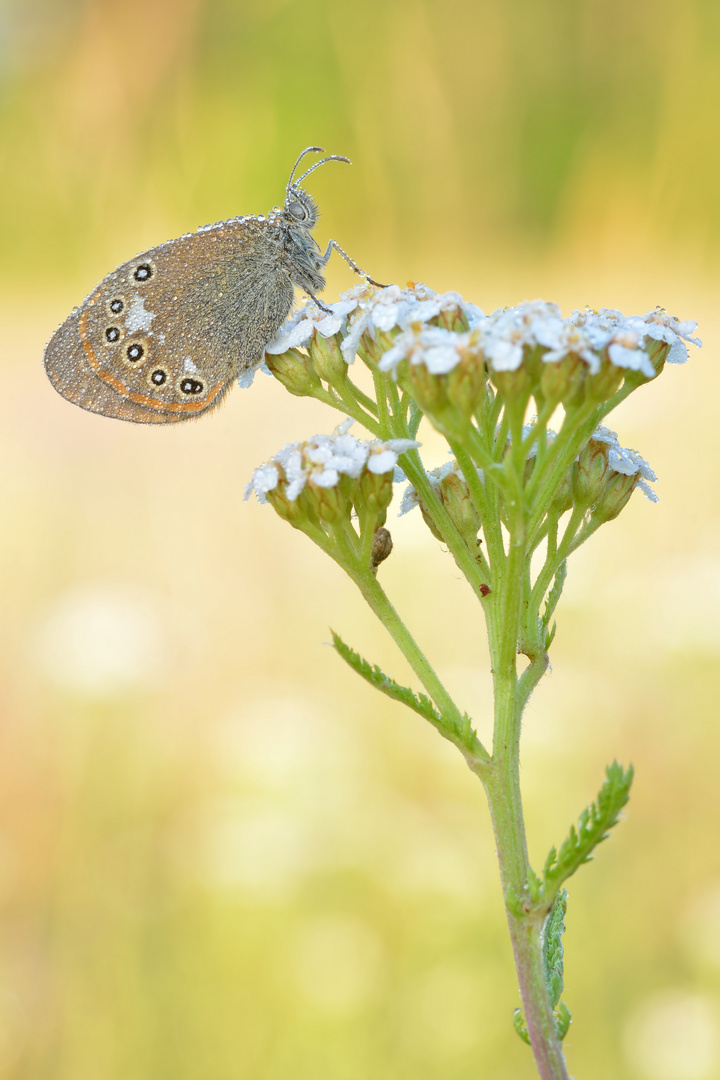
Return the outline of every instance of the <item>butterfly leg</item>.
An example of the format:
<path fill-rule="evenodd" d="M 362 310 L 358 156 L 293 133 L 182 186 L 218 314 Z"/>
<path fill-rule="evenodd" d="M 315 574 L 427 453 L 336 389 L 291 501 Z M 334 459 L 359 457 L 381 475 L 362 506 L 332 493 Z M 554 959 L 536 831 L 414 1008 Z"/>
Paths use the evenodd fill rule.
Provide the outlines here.
<path fill-rule="evenodd" d="M 371 284 L 384 289 L 386 286 L 370 278 L 368 274 L 358 266 L 352 258 L 341 248 L 337 242 L 331 239 L 328 243 L 326 250 L 322 258 L 321 265 L 324 266 L 328 261 L 333 249 L 337 251 L 348 264 L 354 272 L 363 277 Z"/>
<path fill-rule="evenodd" d="M 304 286 L 302 286 L 304 292 L 312 299 L 319 309 L 329 314 L 334 314 L 333 310 L 322 303 L 312 291 Z"/>

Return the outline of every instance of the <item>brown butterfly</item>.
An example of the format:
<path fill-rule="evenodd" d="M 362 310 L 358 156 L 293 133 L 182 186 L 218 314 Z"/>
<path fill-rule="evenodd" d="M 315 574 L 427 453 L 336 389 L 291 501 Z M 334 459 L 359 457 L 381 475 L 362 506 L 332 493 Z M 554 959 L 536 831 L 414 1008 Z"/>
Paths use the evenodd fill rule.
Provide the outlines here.
<path fill-rule="evenodd" d="M 294 284 L 320 304 L 315 295 L 326 286 L 321 271 L 335 248 L 358 275 L 367 276 L 332 239 L 323 254 L 312 233 L 320 213 L 312 197 L 299 186 L 321 164 L 334 160 L 350 163 L 347 157 L 332 155 L 317 162 L 293 182 L 299 162 L 309 153 L 323 153 L 320 147 L 307 147 L 298 157 L 287 184 L 284 205 L 265 216 L 245 216 L 210 225 L 143 252 L 107 276 L 57 330 L 45 349 L 44 362 L 49 379 L 62 396 L 85 409 L 104 416 L 142 423 L 170 424 L 195 417 L 217 405 L 238 376 L 261 365 L 265 348 L 287 317 L 294 303 Z"/>

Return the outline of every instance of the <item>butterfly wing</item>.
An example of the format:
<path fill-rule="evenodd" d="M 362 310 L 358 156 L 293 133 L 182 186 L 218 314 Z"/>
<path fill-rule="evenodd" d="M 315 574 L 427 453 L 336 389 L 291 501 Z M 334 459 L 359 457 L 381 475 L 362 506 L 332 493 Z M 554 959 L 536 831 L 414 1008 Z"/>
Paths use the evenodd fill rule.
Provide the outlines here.
<path fill-rule="evenodd" d="M 266 346 L 287 316 L 293 302 L 293 288 L 278 247 L 257 219 L 239 219 L 184 236 L 137 256 L 106 277 L 58 329 L 45 350 L 45 370 L 56 389 L 70 401 L 100 415 L 143 423 L 172 423 L 195 417 L 216 406 L 240 373 L 260 364 Z"/>

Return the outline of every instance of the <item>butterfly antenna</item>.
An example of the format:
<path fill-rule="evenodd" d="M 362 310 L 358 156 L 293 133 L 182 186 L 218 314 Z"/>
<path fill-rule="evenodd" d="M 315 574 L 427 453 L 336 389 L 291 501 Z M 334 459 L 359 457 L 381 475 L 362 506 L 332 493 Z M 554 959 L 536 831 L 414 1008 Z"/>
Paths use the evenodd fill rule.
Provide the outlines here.
<path fill-rule="evenodd" d="M 288 192 L 292 184 L 294 174 L 301 160 L 308 154 L 314 152 L 324 152 L 323 148 L 311 146 L 303 150 L 298 157 L 294 165 L 289 178 L 286 189 L 286 192 Z"/>
<path fill-rule="evenodd" d="M 292 188 L 296 189 L 303 180 L 310 174 L 322 165 L 330 161 L 335 160 L 351 164 L 350 159 L 344 156 L 336 155 L 331 155 L 317 162 L 307 170 L 292 184 Z M 288 189 L 291 187 L 288 184 Z"/>

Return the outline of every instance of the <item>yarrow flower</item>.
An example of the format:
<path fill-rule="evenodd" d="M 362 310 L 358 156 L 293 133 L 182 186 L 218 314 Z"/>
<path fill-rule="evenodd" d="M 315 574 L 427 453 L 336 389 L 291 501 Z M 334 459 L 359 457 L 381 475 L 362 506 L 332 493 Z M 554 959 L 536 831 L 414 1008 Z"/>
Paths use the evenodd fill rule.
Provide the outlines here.
<path fill-rule="evenodd" d="M 427 323 L 440 316 L 461 312 L 469 327 L 484 317 L 483 312 L 473 304 L 465 303 L 460 294 L 453 292 L 438 294 L 423 284 L 411 282 L 403 289 L 394 284 L 381 289 L 369 285 L 359 286 L 342 296 L 348 300 L 353 299 L 357 301 L 358 311 L 351 319 L 341 347 L 347 363 L 352 363 L 363 335 L 367 331 L 374 339 L 376 331 L 388 332 L 396 328 L 405 329 L 415 323 Z"/>
<path fill-rule="evenodd" d="M 292 314 L 279 330 L 273 339 L 265 348 L 265 352 L 274 355 L 281 354 L 291 348 L 303 347 L 308 345 L 315 331 L 325 338 L 331 337 L 344 328 L 348 314 L 357 307 L 357 299 L 346 297 L 337 302 L 326 305 L 331 312 L 323 311 L 314 301 L 308 301 Z"/>
<path fill-rule="evenodd" d="M 642 316 L 626 316 L 617 309 L 576 310 L 564 319 L 558 305 L 540 300 L 528 301 L 485 315 L 480 308 L 466 302 L 458 292 L 439 294 L 422 284 L 411 282 L 405 287 L 362 284 L 344 294 L 326 310 L 309 301 L 291 316 L 265 349 L 269 357 L 290 354 L 287 360 L 271 362 L 272 372 L 296 394 L 312 394 L 318 378 L 332 384 L 343 380 L 362 342 L 380 342 L 379 370 L 398 379 L 400 364 L 407 359 L 412 369 L 423 366 L 430 375 L 447 375 L 466 359 L 477 372 L 488 370 L 497 388 L 507 393 L 516 384 L 509 378 L 533 357 L 544 364 L 547 373 L 536 372 L 542 394 L 564 401 L 580 390 L 585 376 L 600 376 L 590 391 L 605 400 L 615 392 L 625 373 L 636 372 L 647 380 L 655 377 L 665 361 L 680 363 L 687 359 L 686 342 L 701 346 L 701 341 L 692 335 L 698 324 L 668 316 L 660 307 Z M 310 355 L 309 366 L 302 356 L 296 349 L 306 349 Z M 243 385 L 252 380 L 246 374 Z"/>
<path fill-rule="evenodd" d="M 620 446 L 617 434 L 608 428 L 601 425 L 593 433 L 591 440 L 604 443 L 609 447 L 608 458 L 608 465 L 612 472 L 630 477 L 637 476 L 635 484 L 651 502 L 659 502 L 658 495 L 648 484 L 657 482 L 658 478 L 645 459 L 634 450 Z"/>
<path fill-rule="evenodd" d="M 697 322 L 689 320 L 681 321 L 674 317 L 668 315 L 660 306 L 642 316 L 642 320 L 645 325 L 645 332 L 650 338 L 667 343 L 671 346 L 670 350 L 666 358 L 668 363 L 684 363 L 688 357 L 687 349 L 683 341 L 690 342 L 698 347 L 702 347 L 702 342 L 699 338 L 691 336 L 697 328 Z"/>
<path fill-rule="evenodd" d="M 385 352 L 377 367 L 384 372 L 395 372 L 402 359 L 408 359 L 412 365 L 423 364 L 431 374 L 446 374 L 455 368 L 467 352 L 474 349 L 477 353 L 480 341 L 478 332 L 459 333 L 440 327 L 414 324 L 411 328 L 398 335 L 392 348 Z"/>
<path fill-rule="evenodd" d="M 496 311 L 489 316 L 475 315 L 470 332 L 458 332 L 441 327 L 411 324 L 410 328 L 398 334 L 392 347 L 385 352 L 378 366 L 381 371 L 396 373 L 399 363 L 406 359 L 413 365 L 423 364 L 433 374 L 446 374 L 456 366 L 468 352 L 483 356 L 489 369 L 498 372 L 517 371 L 529 350 L 540 348 L 540 357 L 544 364 L 556 363 L 571 355 L 583 360 L 591 376 L 598 373 L 605 355 L 615 367 L 639 371 L 648 379 L 657 375 L 647 351 L 647 339 L 663 340 L 678 350 L 681 336 L 697 345 L 702 343 L 688 334 L 697 326 L 694 322 L 680 323 L 658 311 L 642 317 L 625 317 L 621 312 L 608 309 L 597 311 L 575 311 L 564 320 L 557 305 L 539 300 Z M 678 351 L 672 359 L 679 363 L 682 359 Z"/>
<path fill-rule="evenodd" d="M 272 375 L 296 397 L 311 397 L 354 418 L 377 438 L 362 441 L 349 434 L 350 418 L 331 434 L 289 444 L 255 470 L 245 490 L 312 541 L 349 576 L 402 651 L 423 691 L 399 683 L 332 633 L 334 649 L 359 675 L 393 700 L 421 715 L 461 751 L 467 764 L 483 780 L 490 803 L 501 867 L 509 866 L 523 841 L 523 818 L 516 784 L 521 716 L 531 694 L 547 667 L 556 627 L 555 614 L 572 554 L 626 506 L 637 486 L 653 502 L 656 474 L 636 451 L 620 446 L 616 433 L 601 424 L 628 395 L 659 375 L 665 363 L 687 360 L 687 342 L 700 346 L 695 322 L 680 321 L 660 309 L 630 317 L 615 309 L 575 311 L 565 318 L 556 304 L 534 299 L 486 314 L 454 292 L 438 294 L 420 284 L 376 286 L 367 282 L 326 307 L 310 301 L 292 315 L 265 350 Z M 495 695 L 493 746 L 485 747 L 470 716 L 457 706 L 384 591 L 378 570 L 393 551 L 402 547 L 402 528 L 395 543 L 386 524 L 396 481 L 407 482 L 398 517 L 415 508 L 471 587 L 486 617 Z M 546 957 L 545 927 L 554 950 L 559 947 L 567 894 L 562 885 L 612 827 L 627 799 L 633 771 L 613 763 L 599 795 L 558 849 L 551 849 L 541 876 L 502 877 L 525 1011 L 515 1009 L 515 1030 L 533 1046 L 539 1059 L 562 1064 L 561 1043 L 570 1022 L 570 1010 L 535 977 Z M 427 472 L 414 437 L 425 422 L 444 438 L 451 460 Z M 349 366 L 358 353 L 373 379 L 354 380 Z M 603 816 L 603 830 L 582 829 L 586 816 Z M 289 197 L 312 168 L 287 188 Z M 547 427 L 557 417 L 557 434 Z"/>
<path fill-rule="evenodd" d="M 295 501 L 307 484 L 329 489 L 339 483 L 341 476 L 357 479 L 364 470 L 374 474 L 394 473 L 399 455 L 412 448 L 418 447 L 421 443 L 408 439 L 373 440 L 359 441 L 347 432 L 353 420 L 347 420 L 337 428 L 333 435 L 317 434 L 307 441 L 288 444 L 279 451 L 272 460 L 256 469 L 245 490 L 245 501 L 254 492 L 260 504 L 267 502 L 267 494 L 276 489 L 283 479 L 285 499 Z"/>

